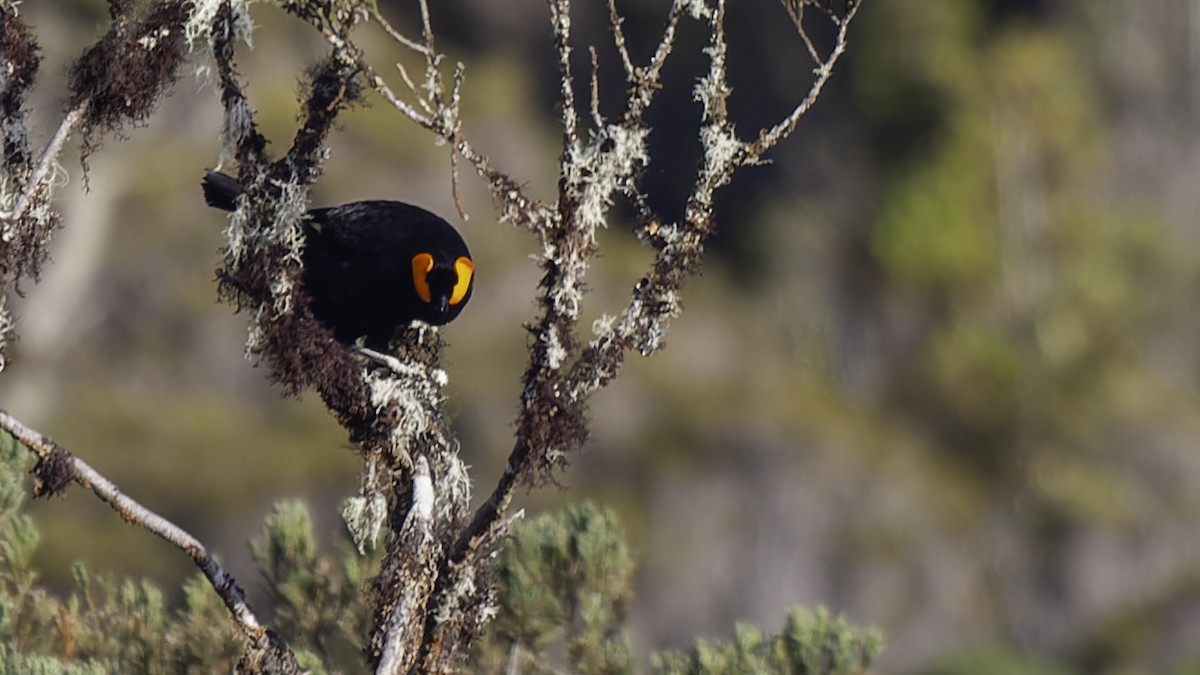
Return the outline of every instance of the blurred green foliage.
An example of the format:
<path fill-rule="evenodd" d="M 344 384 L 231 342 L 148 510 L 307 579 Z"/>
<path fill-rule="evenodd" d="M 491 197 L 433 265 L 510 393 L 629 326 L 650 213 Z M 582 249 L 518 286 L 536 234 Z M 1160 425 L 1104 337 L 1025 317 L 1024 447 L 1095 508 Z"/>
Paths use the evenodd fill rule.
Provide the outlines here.
<path fill-rule="evenodd" d="M 614 512 L 585 501 L 513 526 L 513 534 L 498 556 L 496 570 L 498 615 L 477 655 L 477 663 L 485 672 L 498 672 L 506 665 L 521 672 L 554 673 L 553 655 L 564 652 L 570 671 L 592 675 L 614 675 L 638 672 L 630 643 L 622 628 L 632 594 L 634 562 Z M 653 672 L 664 675 L 757 673 L 850 675 L 864 673 L 883 647 L 878 631 L 857 629 L 822 608 L 812 611 L 793 607 L 781 633 L 769 636 L 750 624 L 737 624 L 733 643 L 699 640 L 690 651 L 667 651 L 652 655 Z"/>
<path fill-rule="evenodd" d="M 822 608 L 812 611 L 798 607 L 790 610 L 783 631 L 767 637 L 755 626 L 739 623 L 735 628 L 734 641 L 729 643 L 699 641 L 689 652 L 665 652 L 654 657 L 656 671 L 665 675 L 733 674 L 747 673 L 813 675 L 824 673 L 831 675 L 860 675 L 868 672 L 868 668 L 882 650 L 882 638 L 878 631 L 857 629 Z"/>
<path fill-rule="evenodd" d="M 871 250 L 897 288 L 907 288 L 917 313 L 926 317 L 923 339 L 908 354 L 910 366 L 896 382 L 891 404 L 932 432 L 942 450 L 989 490 L 1020 491 L 1044 519 L 1078 522 L 1122 516 L 1120 480 L 1110 474 L 1103 448 L 1104 418 L 1119 414 L 1121 391 L 1148 376 L 1133 346 L 1150 318 L 1146 294 L 1163 271 L 1158 265 L 1168 256 L 1159 223 L 1127 221 L 1094 199 L 1093 176 L 1106 154 L 1095 76 L 1076 51 L 1078 39 L 1065 24 L 998 23 L 981 11 L 983 3 L 942 1 L 914 4 L 884 0 L 864 24 L 868 34 L 856 58 L 865 64 L 854 84 L 881 135 L 917 137 L 908 152 L 897 154 L 871 234 Z M 937 104 L 923 114 L 908 104 L 913 97 Z M 912 133 L 911 115 L 920 115 L 923 134 Z"/>
<path fill-rule="evenodd" d="M 275 611 L 272 625 L 298 653 L 306 651 L 309 662 L 317 657 L 323 672 L 353 672 L 352 664 L 360 663 L 370 624 L 369 611 L 364 600 L 369 578 L 378 564 L 378 550 L 360 556 L 343 536 L 337 556 L 319 555 L 308 510 L 303 503 L 293 500 L 279 503 L 268 517 L 262 534 L 249 544 Z"/>
<path fill-rule="evenodd" d="M 579 673 L 633 673 L 633 651 L 621 630 L 632 594 L 634 562 L 614 513 L 586 502 L 568 507 L 562 512 L 514 524 L 513 535 L 499 554 L 496 571 L 498 612 L 490 640 L 499 644 L 483 652 L 498 650 L 502 655 L 522 649 L 533 655 L 544 653 L 553 642 L 565 640 L 568 663 Z"/>

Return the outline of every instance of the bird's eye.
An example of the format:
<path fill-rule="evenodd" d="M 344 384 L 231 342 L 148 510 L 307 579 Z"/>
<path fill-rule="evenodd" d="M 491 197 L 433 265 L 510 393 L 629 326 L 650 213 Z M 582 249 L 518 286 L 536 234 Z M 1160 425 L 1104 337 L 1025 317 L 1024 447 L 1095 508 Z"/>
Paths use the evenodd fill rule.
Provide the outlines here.
<path fill-rule="evenodd" d="M 434 265 L 434 260 L 432 255 L 428 253 L 421 253 L 413 257 L 411 261 L 414 287 L 420 299 L 427 303 L 431 302 L 431 293 L 427 278 L 428 272 L 432 270 Z"/>
<path fill-rule="evenodd" d="M 454 266 L 457 276 L 457 281 L 453 289 L 452 294 L 449 300 L 449 305 L 456 305 L 464 299 L 470 287 L 474 268 L 473 263 L 470 259 L 464 256 L 456 259 Z"/>

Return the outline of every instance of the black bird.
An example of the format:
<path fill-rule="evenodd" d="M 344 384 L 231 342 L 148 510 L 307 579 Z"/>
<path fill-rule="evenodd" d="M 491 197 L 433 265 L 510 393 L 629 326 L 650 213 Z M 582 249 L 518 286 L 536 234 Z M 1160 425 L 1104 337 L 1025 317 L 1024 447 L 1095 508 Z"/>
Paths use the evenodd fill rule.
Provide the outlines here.
<path fill-rule="evenodd" d="M 305 225 L 302 285 L 310 298 L 313 314 L 333 331 L 338 340 L 352 345 L 361 336 L 369 347 L 385 349 L 394 332 L 417 319 L 432 325 L 443 325 L 456 318 L 473 294 L 474 265 L 466 244 L 454 227 L 438 216 L 419 207 L 395 201 L 372 200 L 310 210 Z M 207 204 L 231 212 L 242 187 L 234 177 L 209 170 L 203 180 L 203 191 Z"/>

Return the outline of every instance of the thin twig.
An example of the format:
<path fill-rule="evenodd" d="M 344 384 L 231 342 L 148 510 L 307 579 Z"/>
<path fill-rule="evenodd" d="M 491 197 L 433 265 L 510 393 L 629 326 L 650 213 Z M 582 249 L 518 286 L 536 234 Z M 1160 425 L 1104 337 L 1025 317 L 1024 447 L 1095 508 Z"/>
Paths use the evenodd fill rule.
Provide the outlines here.
<path fill-rule="evenodd" d="M 812 41 L 807 30 L 802 23 L 798 22 L 796 24 L 798 32 L 809 53 L 815 64 L 819 65 L 822 63 L 822 59 L 815 45 Z"/>
<path fill-rule="evenodd" d="M 838 31 L 834 46 L 829 55 L 815 71 L 817 78 L 811 86 L 806 96 L 787 117 L 768 131 L 760 134 L 759 140 L 749 145 L 746 149 L 747 159 L 756 158 L 772 148 L 793 132 L 799 120 L 815 103 L 831 76 L 835 65 L 847 48 L 847 35 L 850 24 L 862 3 L 855 2 L 851 4 L 846 14 L 839 19 L 834 20 L 838 27 Z"/>
<path fill-rule="evenodd" d="M 431 130 L 435 129 L 432 115 L 428 116 L 422 114 L 398 97 L 372 69 L 368 75 L 368 79 L 374 89 L 390 104 L 411 120 L 424 128 Z"/>
<path fill-rule="evenodd" d="M 461 100 L 461 91 L 464 78 L 465 68 L 463 62 L 458 62 L 455 69 L 454 78 L 451 94 L 451 110 L 453 119 L 450 143 L 451 187 L 452 195 L 457 211 L 464 222 L 470 218 L 461 199 L 458 165 L 459 154 L 457 148 L 462 140 L 460 108 Z"/>
<path fill-rule="evenodd" d="M 505 522 L 505 516 L 521 476 L 522 468 L 530 454 L 530 446 L 522 439 L 518 438 L 508 457 L 506 465 L 496 486 L 488 498 L 477 508 L 470 521 L 447 552 L 447 561 L 458 562 L 472 552 L 486 549 L 488 542 L 492 541 L 498 523 Z M 512 518 L 520 517 L 520 512 Z"/>
<path fill-rule="evenodd" d="M 660 87 L 661 72 L 667 57 L 673 49 L 679 19 L 683 12 L 683 6 L 686 0 L 674 0 L 669 11 L 663 30 L 663 35 L 647 66 L 643 68 L 634 68 L 631 74 L 626 77 L 632 87 L 627 106 L 626 119 L 640 123 L 642 116 L 649 107 Z"/>
<path fill-rule="evenodd" d="M 577 117 L 570 63 L 570 54 L 571 50 L 570 39 L 571 24 L 570 15 L 570 3 L 566 0 L 552 0 L 550 4 L 560 73 L 561 119 L 564 134 L 564 162 L 571 152 L 570 144 L 577 140 Z"/>
<path fill-rule="evenodd" d="M 619 54 L 626 73 L 626 77 L 628 81 L 634 81 L 637 76 L 637 70 L 633 64 L 626 45 L 626 40 L 622 26 L 624 19 L 619 14 L 616 7 L 615 0 L 609 0 L 610 24 L 613 30 L 614 42 Z"/>
<path fill-rule="evenodd" d="M 804 8 L 808 0 L 783 0 L 783 4 L 794 24 L 806 48 L 815 64 L 820 65 L 822 62 L 819 52 L 812 41 L 804 25 Z"/>
<path fill-rule="evenodd" d="M 457 211 L 460 217 L 464 222 L 469 220 L 469 215 L 466 210 L 462 200 L 460 189 L 460 181 L 458 167 L 458 159 L 459 155 L 456 151 L 452 149 L 450 155 L 451 189 L 452 197 Z M 460 139 L 456 137 L 456 141 Z"/>
<path fill-rule="evenodd" d="M 355 65 L 371 87 L 390 104 L 413 122 L 451 144 L 451 150 L 472 164 L 476 172 L 488 185 L 494 198 L 501 208 L 501 219 L 531 231 L 541 230 L 554 219 L 554 212 L 543 202 L 529 196 L 521 185 L 493 167 L 487 157 L 476 150 L 458 131 L 460 125 L 458 106 L 448 109 L 439 93 L 442 89 L 436 65 L 443 56 L 431 51 L 427 59 L 427 80 L 432 106 L 422 98 L 401 64 L 396 64 L 407 85 L 417 96 L 419 105 L 427 112 L 422 112 L 400 98 L 366 59 L 361 49 L 355 43 L 344 41 L 330 31 L 322 32 L 341 57 Z M 461 86 L 462 70 L 456 68 L 457 88 Z M 461 213 L 466 218 L 465 208 Z"/>
<path fill-rule="evenodd" d="M 422 22 L 423 37 L 427 51 L 426 56 L 432 61 L 436 54 L 436 50 L 434 42 L 434 35 L 431 26 L 430 14 L 427 0 L 419 0 L 419 5 Z"/>
<path fill-rule="evenodd" d="M 409 38 L 405 36 L 392 26 L 386 19 L 379 10 L 377 6 L 374 6 L 369 14 L 376 20 L 389 36 L 398 42 L 412 50 L 422 54 L 427 54 L 429 47 Z"/>
<path fill-rule="evenodd" d="M 364 75 L 372 88 L 390 104 L 416 124 L 452 144 L 452 150 L 472 164 L 477 174 L 484 179 L 502 210 L 502 219 L 531 231 L 539 229 L 553 218 L 553 211 L 543 202 L 528 195 L 523 187 L 492 166 L 487 156 L 480 153 L 460 134 L 447 136 L 438 119 L 432 112 L 428 116 L 421 113 L 398 97 L 390 87 L 359 52 L 353 55 L 357 66 Z"/>
<path fill-rule="evenodd" d="M 401 62 L 397 62 L 395 65 L 402 79 L 407 87 L 414 95 L 418 104 L 428 115 L 432 116 L 434 112 L 432 108 L 426 100 L 419 93 L 417 87 L 405 67 Z"/>
<path fill-rule="evenodd" d="M 0 219 L 15 223 L 23 216 L 38 187 L 55 164 L 58 157 L 74 129 L 81 121 L 89 106 L 89 99 L 85 98 L 67 113 L 50 141 L 44 149 L 33 172 L 22 188 L 16 203 L 10 212 L 0 212 Z"/>
<path fill-rule="evenodd" d="M 420 0 L 419 4 L 422 21 L 422 35 L 426 49 L 425 54 L 427 65 L 427 74 L 426 79 L 429 99 L 433 102 L 435 109 L 439 111 L 444 110 L 443 89 L 439 68 L 442 55 L 437 53 L 434 34 L 431 27 L 430 13 L 427 0 Z"/>
<path fill-rule="evenodd" d="M 82 460 L 69 453 L 55 441 L 27 426 L 5 411 L 0 410 L 0 426 L 41 458 L 45 459 L 54 454 L 63 454 L 70 460 L 71 480 L 93 492 L 99 499 L 107 504 L 125 520 L 147 530 L 182 550 L 190 556 L 222 599 L 242 633 L 253 642 L 261 637 L 265 629 L 246 603 L 243 591 L 232 577 L 216 561 L 199 540 L 167 519 L 157 514 L 122 492 L 117 486 Z"/>
<path fill-rule="evenodd" d="M 674 0 L 668 13 L 662 38 L 647 68 L 654 71 L 660 71 L 673 48 L 679 20 L 683 12 L 688 0 Z"/>
<path fill-rule="evenodd" d="M 817 51 L 816 44 L 812 43 L 812 39 L 809 35 L 809 30 L 804 28 L 804 24 L 797 22 L 796 29 L 800 35 L 800 40 L 804 40 L 804 48 L 809 50 L 809 55 L 814 63 L 819 66 L 821 65 L 821 53 Z"/>
<path fill-rule="evenodd" d="M 589 47 L 592 68 L 591 81 L 591 104 L 590 108 L 591 112 L 592 120 L 597 130 L 603 129 L 604 125 L 604 121 L 599 110 L 599 95 L 598 72 L 599 66 L 597 52 L 594 47 Z"/>

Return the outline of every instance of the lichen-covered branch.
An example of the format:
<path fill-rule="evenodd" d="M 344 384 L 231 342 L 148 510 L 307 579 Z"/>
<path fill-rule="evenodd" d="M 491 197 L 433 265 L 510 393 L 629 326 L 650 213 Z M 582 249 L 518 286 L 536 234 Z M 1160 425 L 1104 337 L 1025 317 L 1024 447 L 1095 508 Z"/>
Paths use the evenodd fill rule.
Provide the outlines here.
<path fill-rule="evenodd" d="M 25 217 L 29 208 L 35 201 L 38 193 L 49 189 L 47 182 L 66 143 L 82 120 L 87 110 L 88 101 L 84 100 L 68 111 L 50 140 L 43 150 L 20 190 L 11 194 L 17 198 L 11 208 L 0 212 L 0 220 L 6 221 L 6 226 L 10 227 Z M 17 118 L 22 117 L 14 113 Z"/>
<path fill-rule="evenodd" d="M 390 550 L 384 565 L 376 584 L 392 579 L 402 579 L 409 584 L 402 593 L 385 593 L 384 597 L 394 602 L 380 604 L 376 609 L 376 636 L 372 641 L 378 643 L 379 658 L 377 672 L 392 673 L 404 671 L 411 657 L 419 648 L 425 620 L 426 602 L 431 590 L 436 570 L 436 559 L 432 554 L 436 544 L 434 533 L 434 507 L 436 496 L 427 459 L 420 455 L 415 463 L 411 505 L 407 517 L 389 546 Z M 409 563 L 404 569 L 393 569 L 399 563 Z"/>
<path fill-rule="evenodd" d="M 39 47 L 31 31 L 21 19 L 15 2 L 3 1 L 0 5 L 0 61 L 5 69 L 0 81 L 0 141 L 4 150 L 0 162 L 0 262 L 0 282 L 5 290 L 20 292 L 19 284 L 24 277 L 37 277 L 47 254 L 47 245 L 59 221 L 59 214 L 50 208 L 51 176 L 62 147 L 83 112 L 69 113 L 35 164 L 29 138 L 24 107 L 27 94 L 36 77 L 40 63 Z M 14 323 L 5 296 L 0 296 L 0 371 L 7 364 L 6 347 Z"/>
<path fill-rule="evenodd" d="M 758 162 L 760 156 L 789 134 L 825 84 L 847 41 L 846 30 L 859 5 L 851 3 L 846 14 L 833 17 L 839 29 L 833 50 L 825 57 L 806 96 L 790 115 L 751 144 L 738 139 L 725 103 L 732 91 L 726 80 L 726 50 L 723 0 L 710 4 L 678 1 L 671 5 L 660 43 L 646 66 L 638 67 L 630 59 L 616 4 L 610 2 L 610 20 L 629 86 L 625 109 L 618 122 L 596 131 L 589 145 L 567 134 L 562 163 L 563 179 L 559 213 L 562 223 L 546 252 L 547 277 L 543 279 L 546 314 L 538 327 L 526 383 L 519 438 L 494 494 L 480 509 L 469 536 L 479 536 L 491 519 L 502 516 L 512 489 L 532 471 L 530 458 L 542 453 L 554 463 L 581 437 L 560 423 L 557 433 L 541 434 L 534 418 L 579 418 L 588 397 L 615 377 L 630 349 L 648 356 L 662 347 L 670 320 L 681 312 L 680 289 L 703 261 L 704 244 L 714 231 L 713 197 L 739 167 Z M 704 110 L 699 127 L 704 155 L 681 222 L 665 223 L 646 207 L 640 197 L 641 171 L 648 161 L 644 115 L 660 86 L 661 69 L 672 49 L 680 16 L 686 14 L 709 25 L 709 70 L 694 91 Z M 586 265 L 588 255 L 578 255 L 579 248 L 553 246 L 558 242 L 591 241 L 595 227 L 607 221 L 607 208 L 616 193 L 628 198 L 641 208 L 636 234 L 657 251 L 650 270 L 635 283 L 630 301 L 618 317 L 604 317 L 593 326 L 595 337 L 577 353 L 571 349 L 573 324 L 555 321 L 555 317 L 572 317 L 573 304 L 562 303 L 562 297 L 577 302 L 578 277 L 569 271 Z M 557 15 L 563 8 L 552 5 L 560 63 L 569 23 Z M 563 374 L 548 378 L 564 363 L 570 364 Z"/>

